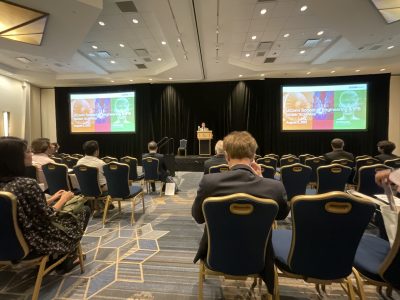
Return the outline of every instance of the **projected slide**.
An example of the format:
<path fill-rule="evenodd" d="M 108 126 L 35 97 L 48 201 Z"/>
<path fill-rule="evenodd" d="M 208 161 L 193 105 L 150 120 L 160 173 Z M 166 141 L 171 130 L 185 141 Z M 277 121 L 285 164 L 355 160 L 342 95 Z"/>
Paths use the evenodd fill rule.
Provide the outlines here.
<path fill-rule="evenodd" d="M 366 129 L 367 91 L 367 84 L 350 84 L 346 85 L 308 86 L 282 86 L 282 130 L 285 131 L 332 130 L 361 130 Z"/>
<path fill-rule="evenodd" d="M 118 93 L 86 94 L 70 94 L 70 122 L 71 133 L 112 133 L 135 132 L 135 92 L 122 92 Z"/>

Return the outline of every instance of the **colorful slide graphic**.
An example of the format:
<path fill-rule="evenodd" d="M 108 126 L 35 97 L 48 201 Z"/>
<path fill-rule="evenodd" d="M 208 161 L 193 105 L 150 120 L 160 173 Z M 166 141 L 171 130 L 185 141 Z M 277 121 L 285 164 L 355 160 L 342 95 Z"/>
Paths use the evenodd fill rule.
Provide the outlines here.
<path fill-rule="evenodd" d="M 119 93 L 87 94 L 70 94 L 70 107 L 71 133 L 107 133 L 130 132 L 135 132 L 135 92 L 123 92 Z"/>
<path fill-rule="evenodd" d="M 282 87 L 282 131 L 303 131 L 322 130 L 326 131 L 335 130 L 362 130 L 366 129 L 367 94 L 367 84 L 350 84 L 346 85 L 316 86 L 286 86 Z"/>

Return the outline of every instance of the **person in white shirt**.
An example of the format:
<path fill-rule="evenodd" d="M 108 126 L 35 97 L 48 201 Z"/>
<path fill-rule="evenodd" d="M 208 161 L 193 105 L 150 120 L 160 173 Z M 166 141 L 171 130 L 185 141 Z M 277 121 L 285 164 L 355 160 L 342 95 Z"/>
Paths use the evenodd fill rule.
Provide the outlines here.
<path fill-rule="evenodd" d="M 100 159 L 98 158 L 99 154 L 99 146 L 97 141 L 93 140 L 88 140 L 90 141 L 86 141 L 83 145 L 83 148 L 85 155 L 84 157 L 78 160 L 77 165 L 84 165 L 92 167 L 96 167 L 98 170 L 98 176 L 99 184 L 102 190 L 103 191 L 107 191 L 107 184 L 106 179 L 104 175 L 103 166 L 107 164 L 106 163 Z"/>
<path fill-rule="evenodd" d="M 50 154 L 52 150 L 50 146 L 50 140 L 46 138 L 39 138 L 34 140 L 33 139 L 31 146 L 33 154 L 32 159 L 32 165 L 36 167 L 37 169 L 37 176 L 39 183 L 43 183 L 44 185 L 44 190 L 46 190 L 48 186 L 42 169 L 42 166 L 49 163 L 55 163 L 55 161 L 49 157 L 49 153 Z"/>

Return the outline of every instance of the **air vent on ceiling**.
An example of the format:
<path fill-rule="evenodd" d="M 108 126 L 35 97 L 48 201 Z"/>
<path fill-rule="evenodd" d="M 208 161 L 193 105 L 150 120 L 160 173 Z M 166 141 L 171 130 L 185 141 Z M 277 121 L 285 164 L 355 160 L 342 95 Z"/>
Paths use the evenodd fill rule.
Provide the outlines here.
<path fill-rule="evenodd" d="M 26 63 L 30 63 L 33 62 L 29 59 L 24 57 L 17 57 L 16 59 L 21 62 Z"/>
<path fill-rule="evenodd" d="M 55 66 L 60 67 L 64 67 L 64 65 L 60 63 L 54 63 Z"/>
<path fill-rule="evenodd" d="M 144 64 L 135 64 L 138 69 L 147 69 L 147 66 Z"/>
<path fill-rule="evenodd" d="M 106 51 L 96 51 L 97 56 L 103 58 L 109 58 L 112 56 Z"/>
<path fill-rule="evenodd" d="M 383 46 L 378 44 L 377 45 L 373 45 L 370 49 L 369 47 L 369 50 L 377 50 L 381 48 Z"/>
<path fill-rule="evenodd" d="M 147 58 L 142 59 L 146 62 L 152 62 L 152 59 L 147 57 Z"/>
<path fill-rule="evenodd" d="M 277 0 L 257 0 L 257 3 L 271 2 L 275 2 Z"/>
<path fill-rule="evenodd" d="M 148 57 L 149 55 L 149 51 L 148 53 L 147 49 L 136 49 L 134 50 L 137 56 L 142 57 Z"/>
<path fill-rule="evenodd" d="M 264 52 L 268 51 L 272 48 L 273 42 L 260 42 L 256 50 L 256 51 L 260 52 Z"/>
<path fill-rule="evenodd" d="M 133 1 L 119 1 L 121 2 L 116 2 L 116 4 L 122 12 L 138 12 L 136 7 Z"/>
<path fill-rule="evenodd" d="M 316 46 L 320 41 L 322 39 L 309 39 L 307 40 L 306 40 L 303 46 L 303 47 L 308 48 L 312 48 Z"/>
<path fill-rule="evenodd" d="M 264 63 L 271 63 L 276 62 L 274 61 L 278 58 L 274 57 L 267 57 L 264 61 Z"/>
<path fill-rule="evenodd" d="M 264 56 L 266 52 L 257 52 L 256 55 L 256 57 L 260 57 Z"/>

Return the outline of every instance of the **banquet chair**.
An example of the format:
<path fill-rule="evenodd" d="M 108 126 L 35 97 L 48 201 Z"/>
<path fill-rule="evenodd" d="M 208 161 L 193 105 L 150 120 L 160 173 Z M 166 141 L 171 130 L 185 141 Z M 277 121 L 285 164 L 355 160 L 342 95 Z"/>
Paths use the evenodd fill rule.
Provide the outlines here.
<path fill-rule="evenodd" d="M 107 164 L 111 162 L 118 162 L 118 159 L 114 157 L 108 156 L 104 156 L 106 157 L 102 157 L 101 160 L 102 160 Z"/>
<path fill-rule="evenodd" d="M 310 167 L 298 163 L 282 167 L 280 171 L 281 175 L 281 180 L 284 186 L 287 193 L 287 198 L 289 202 L 294 196 L 299 195 L 303 195 L 306 193 L 306 189 L 309 182 L 312 170 L 311 167 Z"/>
<path fill-rule="evenodd" d="M 79 159 L 84 157 L 84 155 L 76 153 L 74 154 L 72 154 L 69 156 Z"/>
<path fill-rule="evenodd" d="M 380 164 L 380 162 L 378 159 L 372 158 L 364 158 L 357 160 L 355 163 L 355 172 L 353 180 L 353 183 L 356 184 L 358 183 L 358 179 L 359 173 L 360 168 L 364 166 L 368 166 L 376 164 Z"/>
<path fill-rule="evenodd" d="M 279 155 L 278 154 L 270 153 L 268 154 L 267 154 L 263 157 L 272 157 L 276 159 L 278 162 L 279 160 Z"/>
<path fill-rule="evenodd" d="M 280 166 L 281 168 L 285 166 L 290 165 L 297 163 L 299 163 L 300 159 L 294 156 L 285 156 L 280 159 Z"/>
<path fill-rule="evenodd" d="M 184 156 L 188 155 L 187 154 L 187 140 L 185 139 L 181 139 L 179 142 L 179 146 L 177 151 L 177 155 L 181 155 L 182 150 L 184 152 Z"/>
<path fill-rule="evenodd" d="M 355 162 L 351 160 L 345 159 L 336 159 L 338 160 L 334 160 L 330 163 L 333 164 L 338 164 L 352 168 L 356 167 L 355 166 Z"/>
<path fill-rule="evenodd" d="M 159 179 L 159 161 L 157 158 L 151 157 L 147 157 L 142 159 L 142 166 L 144 174 L 144 181 L 146 186 L 147 192 L 148 194 L 150 191 L 150 187 L 151 183 L 157 184 L 155 183 L 159 182 L 163 182 Z M 162 188 L 160 188 L 160 197 L 162 194 Z"/>
<path fill-rule="evenodd" d="M 273 157 L 265 157 L 267 156 L 260 158 L 256 160 L 257 164 L 264 165 L 272 167 L 276 170 L 277 168 L 278 160 Z"/>
<path fill-rule="evenodd" d="M 209 174 L 214 173 L 219 173 L 229 171 L 229 166 L 226 164 L 221 164 L 219 165 L 211 166 L 209 169 Z"/>
<path fill-rule="evenodd" d="M 309 158 L 313 158 L 314 156 L 315 155 L 307 154 L 303 154 L 299 155 L 299 157 L 300 163 L 304 165 L 305 164 L 305 160 Z"/>
<path fill-rule="evenodd" d="M 386 160 L 385 159 L 384 164 L 390 167 L 395 169 L 400 168 L 400 158 L 395 158 L 397 159 Z"/>
<path fill-rule="evenodd" d="M 320 194 L 333 191 L 344 191 L 347 182 L 352 170 L 350 167 L 345 166 L 338 164 L 332 164 L 330 165 L 322 166 L 318 167 L 317 172 L 317 194 Z"/>
<path fill-rule="evenodd" d="M 326 160 L 322 158 L 318 157 L 313 157 L 315 158 L 309 158 L 305 160 L 305 165 L 309 166 L 310 167 L 312 171 L 310 177 L 310 185 L 315 186 L 316 186 L 317 178 L 317 171 L 318 167 L 325 165 L 326 165 Z"/>
<path fill-rule="evenodd" d="M 259 164 L 261 168 L 261 172 L 263 177 L 266 178 L 274 179 L 275 171 L 275 169 L 273 167 L 262 164 Z"/>
<path fill-rule="evenodd" d="M 355 157 L 355 161 L 362 159 L 373 158 L 369 155 L 360 155 Z"/>
<path fill-rule="evenodd" d="M 144 176 L 144 174 L 138 175 L 137 168 L 138 162 L 136 158 L 129 156 L 125 156 L 121 158 L 120 159 L 120 163 L 124 163 L 130 166 L 129 173 L 129 181 L 132 182 L 139 181 L 143 180 Z"/>
<path fill-rule="evenodd" d="M 42 166 L 42 169 L 48 186 L 49 194 L 52 195 L 58 191 L 63 190 L 70 191 L 71 187 L 68 176 L 68 169 L 65 164 L 49 163 Z"/>
<path fill-rule="evenodd" d="M 35 166 L 31 165 L 32 166 L 26 166 L 25 169 L 25 177 L 31 178 L 37 180 L 37 168 Z"/>
<path fill-rule="evenodd" d="M 391 168 L 383 164 L 375 164 L 373 165 L 363 166 L 358 170 L 359 176 L 358 182 L 356 190 L 361 193 L 370 196 L 372 196 L 376 194 L 380 194 L 384 193 L 383 188 L 376 184 L 375 179 L 375 173 L 382 170 L 387 169 L 391 169 Z"/>
<path fill-rule="evenodd" d="M 65 156 L 67 157 L 63 157 L 62 162 L 64 164 L 70 169 L 72 169 L 77 163 L 79 159 L 75 157 L 69 156 Z"/>

